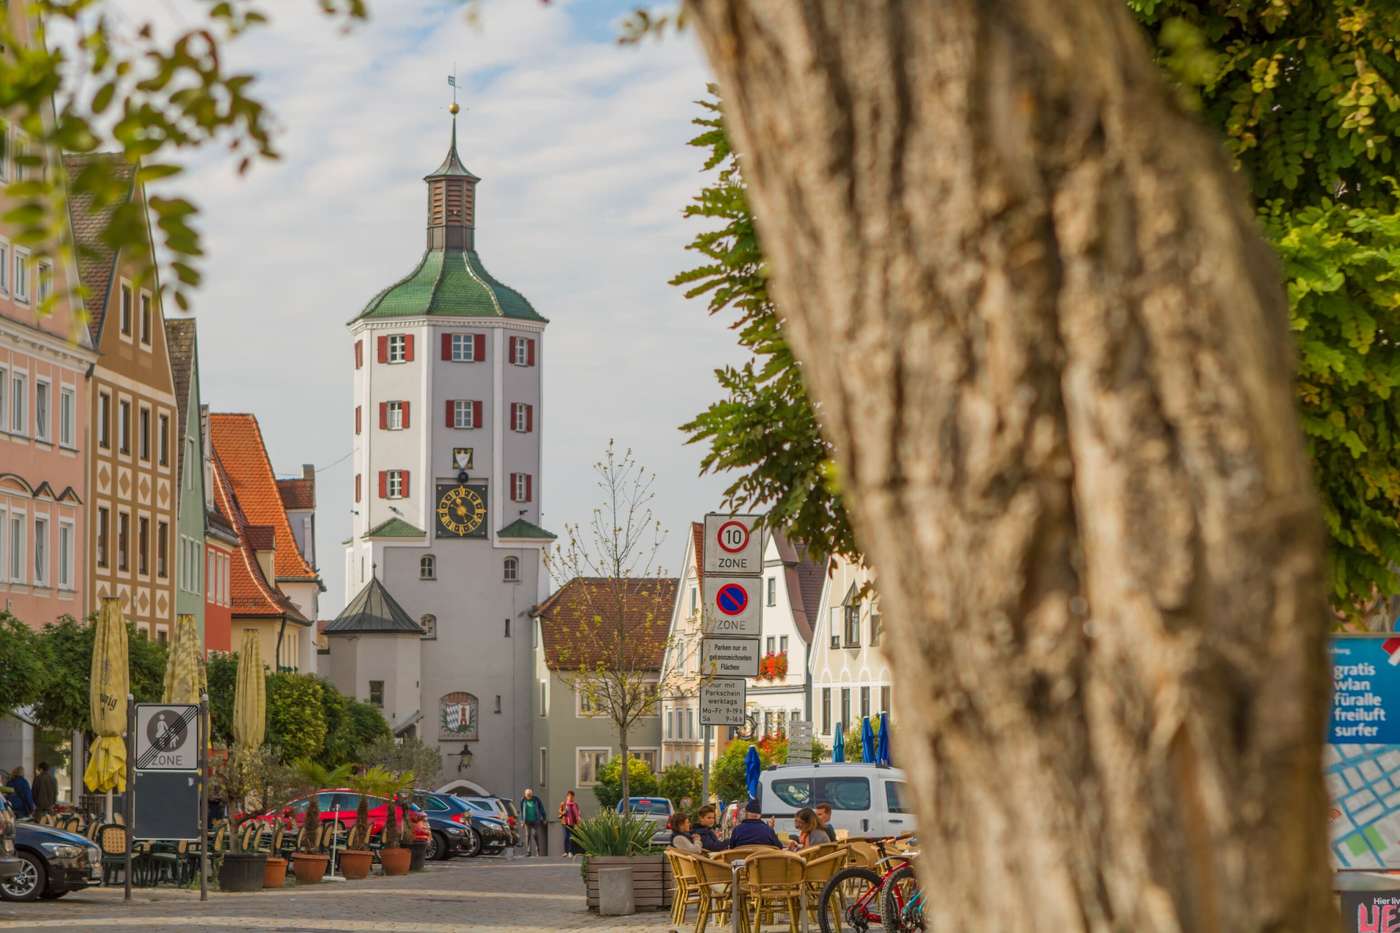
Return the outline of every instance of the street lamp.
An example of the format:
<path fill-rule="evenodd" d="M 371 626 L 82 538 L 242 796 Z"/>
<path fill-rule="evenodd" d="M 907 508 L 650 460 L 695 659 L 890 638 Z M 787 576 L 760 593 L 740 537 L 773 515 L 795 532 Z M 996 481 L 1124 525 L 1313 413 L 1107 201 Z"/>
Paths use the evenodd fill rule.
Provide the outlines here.
<path fill-rule="evenodd" d="M 456 755 L 459 757 L 458 772 L 465 770 L 471 766 L 473 755 L 469 743 L 464 742 L 461 751 Z"/>

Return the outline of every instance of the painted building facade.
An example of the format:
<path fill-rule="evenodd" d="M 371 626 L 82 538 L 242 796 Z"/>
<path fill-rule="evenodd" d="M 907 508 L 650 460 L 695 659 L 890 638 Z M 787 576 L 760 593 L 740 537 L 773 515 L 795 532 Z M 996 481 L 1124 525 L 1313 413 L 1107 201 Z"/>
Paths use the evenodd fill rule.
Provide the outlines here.
<path fill-rule="evenodd" d="M 113 250 L 100 237 L 115 207 L 98 207 L 89 195 L 70 199 L 70 216 L 79 253 L 79 276 L 88 293 L 87 305 L 89 334 L 99 355 L 92 375 L 90 395 L 91 441 L 88 445 L 90 484 L 87 543 L 91 585 L 90 606 L 108 594 L 120 598 L 127 618 L 135 623 L 138 632 L 160 640 L 168 639 L 176 609 L 176 534 L 178 494 L 176 468 L 177 409 L 156 270 L 145 257 L 155 254 L 152 241 L 144 256 Z M 105 160 L 111 172 L 127 186 L 126 198 L 139 204 L 145 216 L 145 194 L 132 165 L 114 154 L 64 157 L 69 177 L 78 177 L 92 160 Z"/>
<path fill-rule="evenodd" d="M 348 603 L 376 578 L 423 630 L 418 734 L 442 754 L 444 772 L 503 793 L 516 792 L 531 775 L 531 655 L 528 612 L 545 594 L 542 554 L 554 536 L 540 527 L 542 382 L 545 320 L 523 296 L 488 274 L 476 250 L 476 177 L 464 167 L 457 153 L 454 122 L 451 146 L 441 166 L 427 177 L 426 251 L 413 271 L 375 296 L 349 324 L 353 393 L 353 531 L 344 551 Z M 465 744 L 475 748 L 469 768 L 460 768 Z M 361 678 L 352 692 L 367 701 L 368 682 Z"/>
<path fill-rule="evenodd" d="M 176 403 L 176 472 L 178 484 L 175 559 L 176 565 L 176 613 L 194 615 L 200 634 L 201 644 L 205 644 L 206 568 L 206 498 L 196 324 L 194 318 L 171 318 L 164 321 Z"/>
<path fill-rule="evenodd" d="M 825 577 L 826 561 L 809 557 L 797 549 L 781 531 L 766 534 L 763 577 L 761 581 L 762 617 L 759 676 L 747 681 L 747 706 L 758 737 L 786 735 L 788 721 L 809 717 L 808 651 L 812 637 L 811 614 L 820 602 Z"/>
<path fill-rule="evenodd" d="M 814 735 L 830 747 L 837 727 L 846 733 L 866 715 L 875 716 L 884 711 L 892 711 L 892 677 L 889 664 L 883 653 L 883 629 L 871 571 L 842 558 L 832 558 L 832 573 L 825 587 L 816 613 L 812 648 L 809 665 L 812 688 Z"/>
<path fill-rule="evenodd" d="M 686 537 L 679 581 L 673 606 L 670 632 L 663 659 L 661 677 L 669 686 L 663 695 L 661 711 L 662 733 L 662 768 L 678 763 L 701 766 L 703 762 L 703 732 L 699 722 L 700 650 L 700 604 L 703 575 L 704 528 L 702 523 L 692 522 Z M 729 731 L 721 728 L 712 733 L 712 755 L 717 755 Z"/>

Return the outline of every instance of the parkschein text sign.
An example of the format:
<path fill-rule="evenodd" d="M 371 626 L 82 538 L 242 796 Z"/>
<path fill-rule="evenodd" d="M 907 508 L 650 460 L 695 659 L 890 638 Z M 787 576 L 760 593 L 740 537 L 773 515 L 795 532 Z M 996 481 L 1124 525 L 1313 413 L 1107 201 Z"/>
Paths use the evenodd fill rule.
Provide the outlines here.
<path fill-rule="evenodd" d="M 702 683 L 700 690 L 700 721 L 703 726 L 723 725 L 732 726 L 742 725 L 745 720 L 746 696 L 746 682 L 741 678 L 712 678 Z"/>

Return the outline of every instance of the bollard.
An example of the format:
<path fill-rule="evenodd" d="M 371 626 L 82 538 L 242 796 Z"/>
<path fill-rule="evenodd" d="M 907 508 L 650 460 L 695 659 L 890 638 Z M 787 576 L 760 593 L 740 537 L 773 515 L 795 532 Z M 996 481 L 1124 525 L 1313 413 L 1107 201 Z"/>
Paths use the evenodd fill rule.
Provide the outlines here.
<path fill-rule="evenodd" d="M 621 916 L 635 913 L 635 903 L 632 868 L 627 866 L 602 868 L 598 872 L 599 904 L 599 913 L 603 916 Z"/>

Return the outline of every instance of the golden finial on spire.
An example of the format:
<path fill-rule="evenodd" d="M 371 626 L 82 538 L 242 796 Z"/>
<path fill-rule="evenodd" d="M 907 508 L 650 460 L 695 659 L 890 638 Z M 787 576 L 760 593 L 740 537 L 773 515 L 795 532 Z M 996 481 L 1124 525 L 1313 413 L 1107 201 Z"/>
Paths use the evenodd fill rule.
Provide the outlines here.
<path fill-rule="evenodd" d="M 449 112 L 454 116 L 459 113 L 460 107 L 455 101 L 449 105 Z"/>

